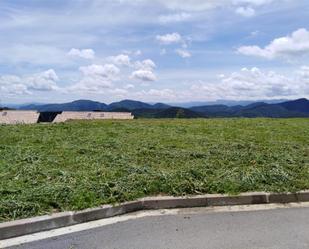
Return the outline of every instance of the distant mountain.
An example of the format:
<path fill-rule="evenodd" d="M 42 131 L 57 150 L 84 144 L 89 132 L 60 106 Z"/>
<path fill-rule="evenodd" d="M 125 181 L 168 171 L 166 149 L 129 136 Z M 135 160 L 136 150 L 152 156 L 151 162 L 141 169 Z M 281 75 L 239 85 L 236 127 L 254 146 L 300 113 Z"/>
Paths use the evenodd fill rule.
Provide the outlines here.
<path fill-rule="evenodd" d="M 297 99 L 299 100 L 288 101 L 280 103 L 274 104 L 269 104 L 262 102 L 258 102 L 250 104 L 246 106 L 241 106 L 239 105 L 230 107 L 225 105 L 199 106 L 190 108 L 190 110 L 197 112 L 210 117 L 272 117 L 276 118 L 283 117 L 309 117 L 309 101 L 306 99 Z"/>
<path fill-rule="evenodd" d="M 60 104 L 53 104 L 37 105 L 33 104 L 24 106 L 22 106 L 18 109 L 25 110 L 37 110 L 41 112 L 50 112 L 55 111 L 53 112 L 62 111 L 90 111 L 99 110 L 103 111 L 108 109 L 106 104 L 94 101 L 86 100 L 77 100 L 72 102 Z"/>
<path fill-rule="evenodd" d="M 186 108 L 176 107 L 169 107 L 171 108 L 159 109 L 148 109 L 150 108 L 142 109 L 136 109 L 132 111 L 132 114 L 137 118 L 196 118 L 201 117 L 199 118 L 205 117 L 203 114 L 197 113 L 191 110 Z"/>
<path fill-rule="evenodd" d="M 171 107 L 172 106 L 162 103 L 157 103 L 153 105 L 152 104 L 153 108 L 158 109 L 166 109 Z"/>
<path fill-rule="evenodd" d="M 28 104 L 25 105 L 22 105 L 17 108 L 20 110 L 39 110 L 39 108 L 42 108 L 40 107 L 45 105 Z M 48 105 L 47 103 L 46 105 Z"/>
<path fill-rule="evenodd" d="M 77 100 L 72 102 L 60 104 L 35 104 L 23 105 L 18 108 L 21 110 L 37 110 L 41 112 L 48 112 L 55 111 L 53 112 L 64 111 L 118 111 L 116 112 L 126 111 L 126 112 L 138 109 L 166 109 L 171 106 L 161 103 L 157 103 L 153 105 L 145 103 L 140 101 L 130 100 L 126 99 L 121 101 L 112 103 L 108 105 L 104 103 L 99 102 L 90 100 Z"/>
<path fill-rule="evenodd" d="M 4 107 L 0 107 L 0 111 L 10 110 L 14 110 L 14 108 Z"/>
<path fill-rule="evenodd" d="M 112 112 L 132 112 L 132 111 L 126 108 L 118 107 L 120 108 L 116 108 L 109 110 Z"/>
<path fill-rule="evenodd" d="M 238 110 L 236 107 L 230 107 L 225 105 L 212 105 L 208 106 L 200 106 L 192 107 L 189 109 L 200 114 L 212 117 L 228 117 L 232 116 L 233 113 Z M 239 110 L 241 108 L 240 106 Z M 233 109 L 235 108 L 235 110 Z"/>
<path fill-rule="evenodd" d="M 261 102 L 256 102 L 246 105 L 245 106 L 240 108 L 241 109 L 247 109 L 254 108 L 260 106 L 266 105 L 269 103 Z"/>
<path fill-rule="evenodd" d="M 235 117 L 267 117 L 278 118 L 299 117 L 304 117 L 309 116 L 304 113 L 294 111 L 290 111 L 283 107 L 279 105 L 275 104 L 260 104 L 262 105 L 258 105 L 247 108 L 244 108 L 236 113 Z"/>
<path fill-rule="evenodd" d="M 162 103 L 151 104 L 132 100 L 124 100 L 106 105 L 108 104 L 87 100 L 79 100 L 67 103 L 59 104 L 48 104 L 40 105 L 32 104 L 23 106 L 19 109 L 26 110 L 37 110 L 41 112 L 73 111 L 104 111 L 127 112 L 132 112 L 134 116 L 146 118 L 164 118 L 185 117 L 189 118 L 198 117 L 272 117 L 276 118 L 283 117 L 309 117 L 309 100 L 303 98 L 299 99 L 277 103 L 255 102 L 244 106 L 240 105 L 229 106 L 224 104 L 195 106 L 189 108 L 175 107 Z"/>
<path fill-rule="evenodd" d="M 189 109 L 178 107 L 172 107 L 165 109 L 158 112 L 154 115 L 154 118 L 201 118 L 205 117 L 205 116 L 199 113 L 193 111 Z"/>
<path fill-rule="evenodd" d="M 154 118 L 157 113 L 165 109 L 161 109 L 145 108 L 142 108 L 138 109 L 132 110 L 132 114 L 137 118 Z"/>
<path fill-rule="evenodd" d="M 149 108 L 149 109 L 153 108 L 153 106 L 149 104 L 140 101 L 128 100 L 123 100 L 121 101 L 112 103 L 109 105 L 108 106 L 108 110 L 112 110 L 118 108 L 125 108 L 129 110 L 139 109 L 144 108 Z"/>
<path fill-rule="evenodd" d="M 45 103 L 34 102 L 29 103 L 18 104 L 10 103 L 5 103 L 1 105 L 3 106 L 14 109 L 20 109 L 20 107 L 25 106 L 32 105 L 36 106 L 37 105 L 42 105 Z"/>
<path fill-rule="evenodd" d="M 259 100 L 255 101 L 251 100 L 230 100 L 218 99 L 220 100 L 212 101 L 202 101 L 204 102 L 199 101 L 195 102 L 186 102 L 180 103 L 182 102 L 176 103 L 167 103 L 173 106 L 177 106 L 187 108 L 189 108 L 197 106 L 201 106 L 220 105 L 225 105 L 230 107 L 233 106 L 241 105 L 242 106 L 246 106 L 253 103 L 259 102 L 263 102 L 269 104 L 274 104 L 283 102 L 287 101 L 286 99 L 282 99 L 264 100 Z"/>
<path fill-rule="evenodd" d="M 277 104 L 279 105 L 290 111 L 295 111 L 300 112 L 309 113 L 309 100 L 305 99 L 306 98 L 300 98 L 302 99 L 292 100 L 294 101 L 289 101 Z"/>
<path fill-rule="evenodd" d="M 55 111 L 53 112 L 64 111 L 115 111 L 119 112 L 124 111 L 126 112 L 138 109 L 166 109 L 170 107 L 169 105 L 162 103 L 157 103 L 153 105 L 139 101 L 129 100 L 124 100 L 117 102 L 112 103 L 108 105 L 100 102 L 88 100 L 78 100 L 66 103 L 56 104 L 33 104 L 23 105 L 18 108 L 21 110 L 37 110 L 41 112 L 48 112 Z"/>

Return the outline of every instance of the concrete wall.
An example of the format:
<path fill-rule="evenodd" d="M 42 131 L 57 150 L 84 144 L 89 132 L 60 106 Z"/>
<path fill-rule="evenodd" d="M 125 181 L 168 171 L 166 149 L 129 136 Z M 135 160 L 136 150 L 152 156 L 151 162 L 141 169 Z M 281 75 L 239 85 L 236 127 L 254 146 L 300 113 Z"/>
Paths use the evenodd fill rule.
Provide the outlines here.
<path fill-rule="evenodd" d="M 65 111 L 57 115 L 53 122 L 57 123 L 60 122 L 64 122 L 70 120 L 84 120 L 103 119 L 133 119 L 134 117 L 131 113 L 125 112 L 73 112 Z"/>
<path fill-rule="evenodd" d="M 36 111 L 24 111 L 6 110 L 2 110 L 4 111 L 0 111 L 0 124 L 30 124 L 37 123 L 39 117 L 39 113 Z"/>
<path fill-rule="evenodd" d="M 132 119 L 135 117 L 131 113 L 125 112 L 65 112 L 57 115 L 53 122 L 55 123 L 64 122 L 70 120 L 83 120 L 104 119 Z M 40 113 L 36 111 L 26 111 L 4 110 L 0 112 L 0 124 L 33 124 L 38 122 L 39 117 Z"/>

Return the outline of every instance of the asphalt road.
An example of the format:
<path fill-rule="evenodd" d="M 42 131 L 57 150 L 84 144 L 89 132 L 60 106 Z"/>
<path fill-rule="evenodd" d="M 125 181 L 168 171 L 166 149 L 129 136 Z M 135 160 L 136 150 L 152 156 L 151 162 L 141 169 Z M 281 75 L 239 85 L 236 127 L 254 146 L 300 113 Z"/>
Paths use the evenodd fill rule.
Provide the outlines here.
<path fill-rule="evenodd" d="M 201 208 L 194 210 L 183 210 L 174 215 L 165 215 L 145 217 L 129 220 L 75 233 L 59 236 L 52 238 L 41 240 L 10 248 L 29 249 L 140 249 L 148 248 L 153 249 L 203 249 L 207 248 L 216 249 L 260 249 L 264 248 L 273 249 L 281 249 L 290 248 L 292 249 L 309 248 L 309 207 L 304 208 L 293 208 L 238 212 L 207 212 Z"/>

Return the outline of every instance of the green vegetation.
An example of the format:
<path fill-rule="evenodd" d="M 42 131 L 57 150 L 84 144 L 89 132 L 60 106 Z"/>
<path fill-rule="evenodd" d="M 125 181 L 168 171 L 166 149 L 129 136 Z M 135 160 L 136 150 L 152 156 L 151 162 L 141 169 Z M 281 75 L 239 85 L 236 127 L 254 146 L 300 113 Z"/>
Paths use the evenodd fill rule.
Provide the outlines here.
<path fill-rule="evenodd" d="M 177 119 L 155 120 L 140 119 L 127 121 L 113 121 L 73 122 L 61 124 L 48 124 L 0 126 L 0 221 L 45 214 L 50 212 L 81 209 L 98 206 L 102 204 L 120 202 L 146 196 L 162 194 L 177 195 L 211 193 L 236 193 L 248 191 L 296 191 L 309 188 L 309 119 Z"/>

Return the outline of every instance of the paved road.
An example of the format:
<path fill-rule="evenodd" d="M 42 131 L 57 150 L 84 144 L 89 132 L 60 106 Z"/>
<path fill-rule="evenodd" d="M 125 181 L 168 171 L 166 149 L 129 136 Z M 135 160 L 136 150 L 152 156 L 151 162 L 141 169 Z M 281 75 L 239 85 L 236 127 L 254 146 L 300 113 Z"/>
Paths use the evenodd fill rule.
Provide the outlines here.
<path fill-rule="evenodd" d="M 193 210 L 183 210 L 174 215 L 165 215 L 139 218 L 116 223 L 80 232 L 65 235 L 29 243 L 21 246 L 10 248 L 29 249 L 123 249 L 144 249 L 148 248 L 153 249 L 197 249 L 201 248 L 222 249 L 260 249 L 264 248 L 275 249 L 284 249 L 286 248 L 297 249 L 309 248 L 309 207 L 304 208 L 294 208 L 239 212 L 207 212 L 202 209 Z"/>

